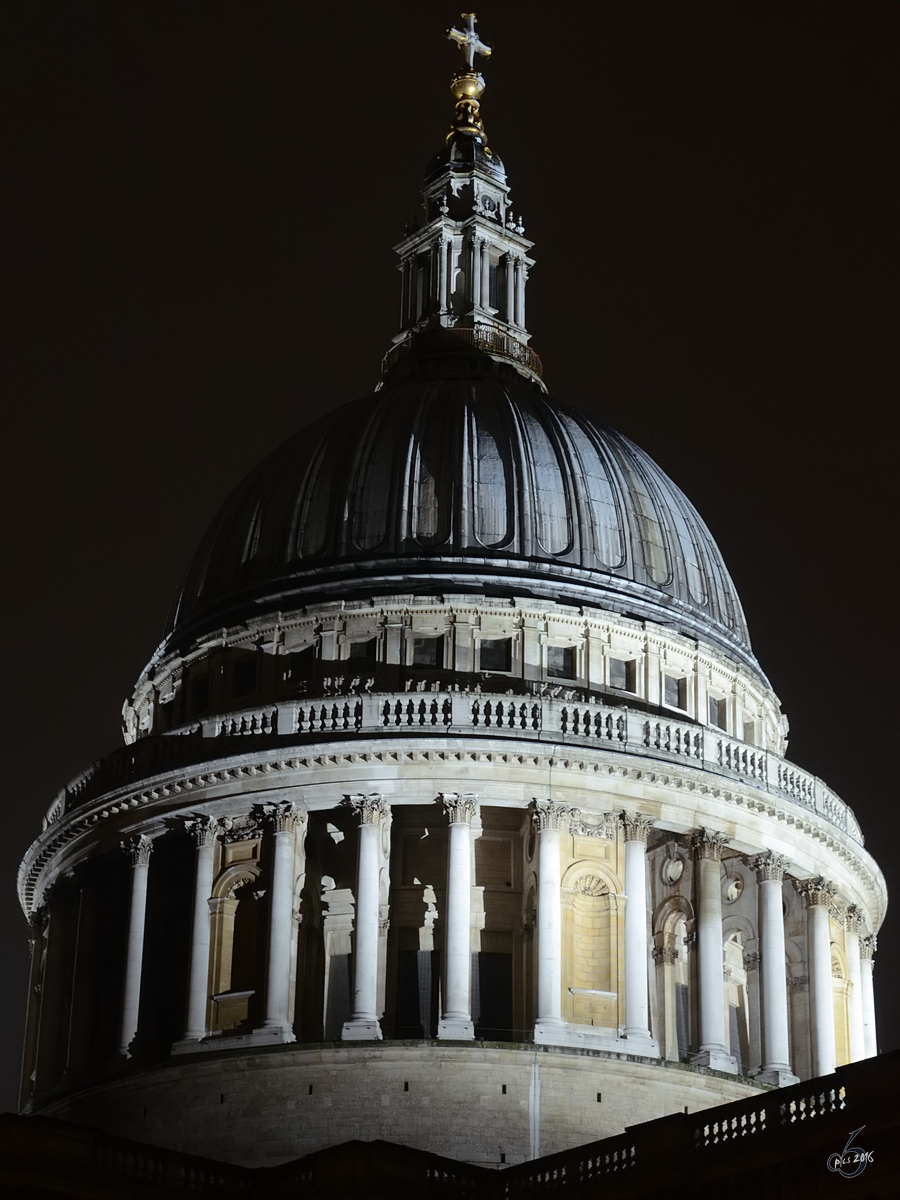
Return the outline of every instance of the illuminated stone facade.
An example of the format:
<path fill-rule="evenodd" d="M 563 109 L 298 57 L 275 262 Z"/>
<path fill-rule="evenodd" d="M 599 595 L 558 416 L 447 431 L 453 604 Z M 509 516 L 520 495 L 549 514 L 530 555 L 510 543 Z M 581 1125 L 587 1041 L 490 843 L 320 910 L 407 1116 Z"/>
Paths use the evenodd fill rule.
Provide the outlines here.
<path fill-rule="evenodd" d="M 626 438 L 547 398 L 523 322 L 529 244 L 510 210 L 503 164 L 488 149 L 470 74 L 456 76 L 457 122 L 423 189 L 423 220 L 401 244 L 404 328 L 387 360 L 382 389 L 289 442 L 230 499 L 196 558 L 168 633 L 124 709 L 125 745 L 63 789 L 22 867 L 19 888 L 34 940 L 22 1106 L 234 1163 L 275 1163 L 353 1138 L 380 1138 L 488 1164 L 515 1163 L 620 1132 L 624 1126 L 808 1078 L 876 1053 L 871 961 L 887 898 L 852 812 L 827 786 L 785 759 L 787 722 L 751 651 L 736 591 L 704 523 L 672 482 Z"/>

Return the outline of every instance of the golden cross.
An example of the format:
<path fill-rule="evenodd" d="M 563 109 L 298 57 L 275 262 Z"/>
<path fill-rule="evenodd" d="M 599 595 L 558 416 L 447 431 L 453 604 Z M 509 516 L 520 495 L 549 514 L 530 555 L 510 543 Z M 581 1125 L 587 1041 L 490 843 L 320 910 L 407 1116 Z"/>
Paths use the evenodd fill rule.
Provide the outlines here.
<path fill-rule="evenodd" d="M 474 70 L 474 56 L 476 52 L 485 57 L 489 57 L 491 53 L 491 48 L 482 42 L 475 31 L 476 17 L 474 13 L 462 13 L 462 17 L 468 22 L 467 27 L 462 31 L 452 27 L 446 31 L 447 38 L 457 43 L 464 53 L 469 71 Z"/>

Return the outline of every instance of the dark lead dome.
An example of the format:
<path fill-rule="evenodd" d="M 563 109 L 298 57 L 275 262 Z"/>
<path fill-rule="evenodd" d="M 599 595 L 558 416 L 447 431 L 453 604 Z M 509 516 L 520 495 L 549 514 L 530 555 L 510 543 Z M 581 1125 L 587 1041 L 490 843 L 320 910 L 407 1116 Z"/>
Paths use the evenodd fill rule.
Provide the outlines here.
<path fill-rule="evenodd" d="M 230 497 L 214 520 L 174 607 L 170 638 L 177 642 L 267 611 L 286 610 L 328 599 L 361 600 L 389 594 L 478 593 L 548 599 L 571 605 L 596 607 L 658 622 L 713 644 L 757 671 L 739 598 L 708 528 L 685 496 L 646 454 L 623 435 L 556 401 L 487 354 L 471 351 L 417 356 L 393 370 L 383 388 L 300 431 L 249 476 Z"/>

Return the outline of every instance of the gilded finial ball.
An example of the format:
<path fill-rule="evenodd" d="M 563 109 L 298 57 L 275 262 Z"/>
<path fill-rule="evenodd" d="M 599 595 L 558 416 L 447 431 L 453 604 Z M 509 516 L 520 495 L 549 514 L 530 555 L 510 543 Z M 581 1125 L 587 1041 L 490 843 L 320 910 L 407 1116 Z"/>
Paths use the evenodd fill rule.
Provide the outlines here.
<path fill-rule="evenodd" d="M 485 89 L 484 77 L 479 73 L 472 71 L 454 73 L 451 83 L 451 93 L 457 101 L 466 99 L 479 101 Z"/>

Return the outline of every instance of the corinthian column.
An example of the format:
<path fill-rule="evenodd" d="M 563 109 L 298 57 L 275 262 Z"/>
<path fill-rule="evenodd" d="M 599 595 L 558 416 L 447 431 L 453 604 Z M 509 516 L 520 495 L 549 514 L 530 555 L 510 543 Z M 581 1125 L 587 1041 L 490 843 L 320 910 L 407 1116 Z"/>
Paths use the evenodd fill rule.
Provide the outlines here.
<path fill-rule="evenodd" d="M 625 951 L 625 1037 L 631 1040 L 643 1039 L 645 1043 L 650 1041 L 648 990 L 648 956 L 646 844 L 653 822 L 650 817 L 622 812 L 620 816 L 625 841 L 624 884 L 626 899 L 624 925 Z M 654 1045 L 652 1052 L 657 1053 L 659 1048 Z"/>
<path fill-rule="evenodd" d="M 296 1040 L 288 1010 L 290 990 L 291 944 L 293 933 L 293 890 L 296 835 L 305 822 L 306 814 L 291 803 L 283 802 L 262 807 L 261 816 L 268 821 L 272 830 L 274 843 L 273 851 L 266 990 L 264 1023 L 259 1031 L 287 1044 Z"/>
<path fill-rule="evenodd" d="M 835 1068 L 835 1045 L 834 1012 L 830 941 L 829 908 L 833 903 L 836 891 L 836 886 L 820 876 L 797 882 L 798 890 L 805 896 L 807 908 L 807 938 L 809 963 L 812 1076 L 817 1077 L 832 1073 Z"/>
<path fill-rule="evenodd" d="M 874 953 L 877 948 L 877 935 L 871 934 L 859 939 L 864 1039 L 864 1054 L 865 1058 L 877 1056 L 877 1047 L 873 979 Z"/>
<path fill-rule="evenodd" d="M 209 902 L 212 892 L 216 838 L 220 828 L 218 820 L 211 817 L 199 817 L 185 822 L 186 830 L 193 838 L 196 849 L 195 882 L 192 919 L 187 1017 L 184 1041 L 197 1041 L 205 1037 L 208 1032 L 210 930 L 210 915 Z"/>
<path fill-rule="evenodd" d="M 758 886 L 758 912 L 760 955 L 760 998 L 762 1037 L 762 1065 L 757 1076 L 761 1081 L 781 1086 L 799 1081 L 791 1070 L 789 1044 L 785 947 L 782 892 L 784 874 L 790 860 L 771 851 L 755 856 L 750 865 L 756 870 Z"/>
<path fill-rule="evenodd" d="M 471 794 L 441 793 L 440 798 L 449 821 L 449 829 L 445 934 L 445 970 L 443 994 L 443 1010 L 437 1033 L 439 1039 L 465 1040 L 475 1038 L 471 1012 L 471 823 L 476 813 L 475 796 Z"/>
<path fill-rule="evenodd" d="M 343 1024 L 342 1040 L 380 1040 L 382 1036 L 377 1009 L 379 925 L 380 911 L 379 876 L 381 828 L 389 809 L 380 794 L 373 793 L 368 795 L 345 796 L 345 800 L 357 814 L 360 820 L 353 963 L 354 967 L 353 1008 L 349 1020 Z"/>
<path fill-rule="evenodd" d="M 132 865 L 126 965 L 118 1054 L 130 1057 L 130 1047 L 138 1031 L 140 996 L 142 973 L 148 875 L 150 855 L 152 850 L 152 838 L 146 835 L 138 835 L 121 842 L 122 848 L 129 858 Z"/>
<path fill-rule="evenodd" d="M 538 830 L 537 933 L 537 1013 L 534 1036 L 536 1042 L 551 1042 L 566 1028 L 561 1013 L 561 921 L 560 890 L 561 886 L 559 825 L 562 817 L 569 812 L 569 806 L 557 804 L 550 800 L 535 800 L 533 818 Z"/>
<path fill-rule="evenodd" d="M 845 915 L 845 943 L 850 987 L 849 996 L 850 1041 L 851 1061 L 858 1061 L 866 1057 L 865 1045 L 863 999 L 859 936 L 862 925 L 862 915 L 857 906 L 850 905 Z"/>
<path fill-rule="evenodd" d="M 697 1064 L 732 1073 L 737 1073 L 737 1062 L 727 1051 L 725 1039 L 725 1003 L 720 871 L 721 849 L 727 842 L 727 836 L 719 832 L 703 829 L 696 833 L 692 840 L 695 856 L 698 901 L 697 922 L 697 944 L 699 959 L 700 1038 L 699 1051 L 691 1060 Z"/>

